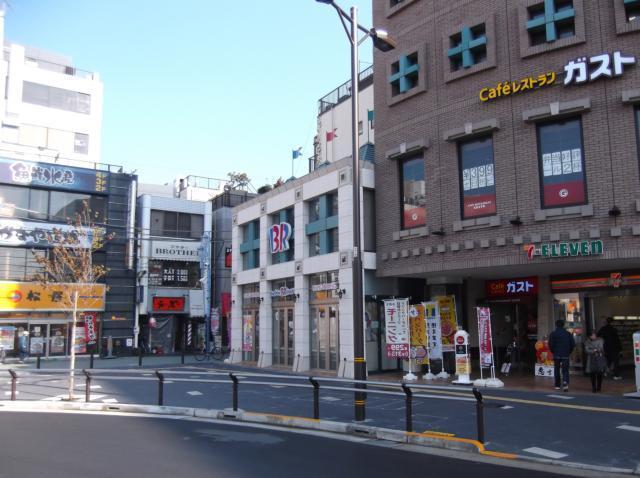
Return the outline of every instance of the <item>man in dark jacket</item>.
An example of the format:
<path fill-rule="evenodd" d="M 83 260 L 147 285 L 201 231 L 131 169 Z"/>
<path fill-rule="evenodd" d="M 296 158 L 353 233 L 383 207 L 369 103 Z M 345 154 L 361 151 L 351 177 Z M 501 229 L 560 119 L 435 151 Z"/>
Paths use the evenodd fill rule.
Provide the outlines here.
<path fill-rule="evenodd" d="M 606 359 L 608 369 L 613 375 L 613 380 L 620 380 L 619 371 L 619 357 L 622 349 L 621 342 L 616 329 L 613 325 L 613 317 L 607 317 L 606 321 L 606 325 L 601 328 L 597 333 L 598 337 L 604 338 L 604 352 Z"/>
<path fill-rule="evenodd" d="M 556 330 L 550 334 L 548 343 L 554 359 L 554 367 L 555 389 L 559 390 L 561 385 L 560 372 L 562 370 L 562 386 L 564 391 L 567 392 L 569 383 L 569 357 L 575 347 L 575 341 L 572 335 L 564 329 L 564 320 L 556 320 Z"/>

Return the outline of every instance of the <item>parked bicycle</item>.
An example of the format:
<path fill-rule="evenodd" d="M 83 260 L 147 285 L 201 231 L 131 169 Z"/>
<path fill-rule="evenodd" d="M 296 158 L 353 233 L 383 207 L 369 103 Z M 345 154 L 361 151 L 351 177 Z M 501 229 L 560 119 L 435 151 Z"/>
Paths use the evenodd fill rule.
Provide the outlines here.
<path fill-rule="evenodd" d="M 218 337 L 215 337 L 213 342 L 207 352 L 206 347 L 203 343 L 200 347 L 195 353 L 195 359 L 198 361 L 210 360 L 211 359 L 218 360 L 222 360 L 225 355 L 227 351 L 227 347 L 223 347 L 221 344 L 221 340 L 218 340 Z"/>

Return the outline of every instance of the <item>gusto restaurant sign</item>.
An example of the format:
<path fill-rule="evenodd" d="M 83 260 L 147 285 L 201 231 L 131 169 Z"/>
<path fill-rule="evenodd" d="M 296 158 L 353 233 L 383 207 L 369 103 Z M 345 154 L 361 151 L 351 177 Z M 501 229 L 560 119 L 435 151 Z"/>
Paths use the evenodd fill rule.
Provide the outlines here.
<path fill-rule="evenodd" d="M 530 76 L 517 81 L 507 81 L 501 82 L 492 87 L 486 87 L 480 90 L 479 97 L 482 102 L 486 102 L 497 98 L 509 96 L 540 88 L 554 84 L 556 80 L 556 73 L 551 71 L 536 77 Z"/>
<path fill-rule="evenodd" d="M 581 241 L 554 243 L 542 243 L 539 247 L 533 244 L 528 244 L 523 247 L 530 260 L 537 256 L 544 258 L 573 257 L 595 255 L 603 255 L 603 243 L 600 239 L 593 241 Z"/>

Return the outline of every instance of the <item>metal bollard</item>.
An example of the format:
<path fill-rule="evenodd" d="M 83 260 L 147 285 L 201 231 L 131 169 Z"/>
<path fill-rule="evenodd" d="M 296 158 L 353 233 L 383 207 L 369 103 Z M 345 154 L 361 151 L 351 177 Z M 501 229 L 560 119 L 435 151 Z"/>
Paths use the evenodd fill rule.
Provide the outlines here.
<path fill-rule="evenodd" d="M 163 405 L 163 394 L 164 376 L 162 373 L 156 370 L 155 373 L 159 380 L 158 387 L 158 405 L 161 406 Z"/>
<path fill-rule="evenodd" d="M 94 368 L 94 353 L 93 350 L 90 354 L 90 361 L 89 368 L 92 369 Z"/>
<path fill-rule="evenodd" d="M 17 390 L 16 392 L 17 382 L 17 375 L 15 371 L 11 369 L 8 370 L 12 378 L 11 383 L 11 400 L 14 401 L 16 400 L 16 396 Z"/>
<path fill-rule="evenodd" d="M 37 354 L 36 359 L 36 368 L 39 369 L 41 368 L 41 354 Z"/>
<path fill-rule="evenodd" d="M 142 367 L 144 351 L 142 346 L 138 350 L 138 366 L 141 367 Z"/>
<path fill-rule="evenodd" d="M 317 420 L 320 418 L 319 407 L 319 383 L 313 377 L 309 377 L 309 380 L 314 387 L 313 392 L 313 418 Z"/>
<path fill-rule="evenodd" d="M 233 411 L 237 411 L 238 409 L 238 386 L 239 380 L 233 373 L 229 373 L 229 375 L 233 383 Z"/>
<path fill-rule="evenodd" d="M 406 407 L 406 432 L 413 432 L 412 421 L 412 396 L 413 394 L 411 389 L 404 384 L 406 383 L 402 383 L 402 388 L 406 395 L 405 401 Z"/>
<path fill-rule="evenodd" d="M 85 369 L 83 369 L 83 374 L 84 372 L 86 381 L 85 383 L 85 402 L 88 403 L 91 401 L 90 395 L 91 385 L 91 377 L 89 372 Z"/>
<path fill-rule="evenodd" d="M 473 388 L 473 393 L 476 400 L 476 406 L 477 428 L 477 435 L 479 443 L 484 443 L 485 439 L 484 418 L 484 410 L 483 397 L 480 391 L 477 390 L 477 388 Z"/>

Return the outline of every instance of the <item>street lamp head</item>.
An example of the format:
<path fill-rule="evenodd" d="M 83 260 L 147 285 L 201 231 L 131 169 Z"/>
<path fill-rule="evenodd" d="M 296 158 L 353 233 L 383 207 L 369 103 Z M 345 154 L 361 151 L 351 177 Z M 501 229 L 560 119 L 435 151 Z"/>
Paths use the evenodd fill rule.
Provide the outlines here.
<path fill-rule="evenodd" d="M 378 49 L 383 52 L 387 52 L 396 48 L 397 45 L 394 39 L 391 38 L 385 30 L 373 28 L 370 31 L 370 35 L 372 39 L 374 46 Z"/>
<path fill-rule="evenodd" d="M 335 2 L 332 0 L 315 0 L 319 3 L 329 4 L 333 4 Z"/>

